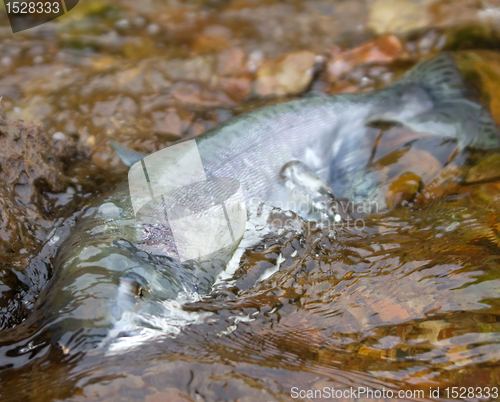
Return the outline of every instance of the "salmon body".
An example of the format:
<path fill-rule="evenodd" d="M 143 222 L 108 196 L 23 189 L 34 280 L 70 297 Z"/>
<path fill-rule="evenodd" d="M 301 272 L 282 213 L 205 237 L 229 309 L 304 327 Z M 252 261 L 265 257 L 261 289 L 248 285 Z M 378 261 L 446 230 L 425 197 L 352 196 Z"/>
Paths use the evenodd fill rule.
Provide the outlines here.
<path fill-rule="evenodd" d="M 178 143 L 147 157 L 117 145 L 116 149 L 124 162 L 130 166 L 129 177 L 112 193 L 97 200 L 86 212 L 59 251 L 53 277 L 36 304 L 36 322 L 26 322 L 34 327 L 31 338 L 20 341 L 20 345 L 51 343 L 69 351 L 85 350 L 97 347 L 116 337 L 153 326 L 147 318 L 165 314 L 168 307 L 164 301 L 176 299 L 181 294 L 206 295 L 219 274 L 224 270 L 248 227 L 246 222 L 248 210 L 254 205 L 265 203 L 283 210 L 290 210 L 309 220 L 337 220 L 338 216 L 331 206 L 333 197 L 351 197 L 366 190 L 354 191 L 350 177 L 363 173 L 370 155 L 358 152 L 370 124 L 380 121 L 398 123 L 412 129 L 456 140 L 459 152 L 469 147 L 488 148 L 500 146 L 499 130 L 488 111 L 478 104 L 465 98 L 465 87 L 450 55 L 441 54 L 416 67 L 400 80 L 387 88 L 370 93 L 337 95 L 296 100 L 266 107 L 238 117 L 196 139 Z"/>

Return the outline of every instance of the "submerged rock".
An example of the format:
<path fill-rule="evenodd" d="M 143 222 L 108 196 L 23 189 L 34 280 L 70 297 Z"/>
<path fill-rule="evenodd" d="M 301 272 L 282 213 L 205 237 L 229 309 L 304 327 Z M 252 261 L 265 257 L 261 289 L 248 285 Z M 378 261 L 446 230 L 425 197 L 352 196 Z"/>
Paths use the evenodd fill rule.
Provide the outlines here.
<path fill-rule="evenodd" d="M 39 191 L 61 192 L 68 183 L 68 178 L 62 173 L 63 165 L 54 147 L 52 140 L 41 123 L 32 122 L 0 120 L 0 189 L 0 214 L 2 218 L 0 225 L 0 253 L 4 262 L 8 261 L 22 250 L 32 250 L 37 243 L 44 239 L 46 230 L 52 223 L 44 218 L 44 211 L 40 208 Z"/>
<path fill-rule="evenodd" d="M 31 262 L 31 258 L 39 251 L 56 221 L 61 215 L 68 214 L 67 206 L 74 200 L 75 190 L 70 186 L 71 180 L 65 173 L 68 162 L 73 161 L 77 154 L 76 141 L 61 133 L 50 137 L 42 123 L 29 121 L 0 119 L 0 307 L 0 329 L 12 326 L 20 322 L 30 310 L 33 299 L 48 276 L 45 265 L 41 271 L 35 267 L 27 268 Z"/>

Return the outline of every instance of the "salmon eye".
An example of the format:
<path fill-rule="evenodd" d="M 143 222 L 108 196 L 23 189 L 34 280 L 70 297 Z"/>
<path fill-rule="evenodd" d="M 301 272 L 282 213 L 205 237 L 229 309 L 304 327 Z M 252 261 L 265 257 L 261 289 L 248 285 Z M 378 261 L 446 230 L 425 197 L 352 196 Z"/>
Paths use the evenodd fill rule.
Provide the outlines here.
<path fill-rule="evenodd" d="M 121 286 L 124 291 L 126 288 L 126 293 L 133 296 L 136 299 L 142 299 L 145 295 L 147 292 L 147 290 L 142 283 L 136 280 L 126 279 L 122 279 L 122 283 Z"/>
<path fill-rule="evenodd" d="M 143 285 L 136 281 L 132 281 L 134 282 L 131 282 L 131 289 L 133 294 L 136 299 L 139 299 L 143 297 L 145 293 L 145 288 L 144 290 Z"/>

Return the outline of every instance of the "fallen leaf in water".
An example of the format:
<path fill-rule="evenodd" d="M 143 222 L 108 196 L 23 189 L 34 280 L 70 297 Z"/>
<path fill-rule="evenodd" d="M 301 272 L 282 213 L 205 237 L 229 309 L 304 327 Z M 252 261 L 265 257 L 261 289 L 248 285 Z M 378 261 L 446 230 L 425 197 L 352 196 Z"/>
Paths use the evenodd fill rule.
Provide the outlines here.
<path fill-rule="evenodd" d="M 387 185 L 388 187 L 385 193 L 386 204 L 390 208 L 400 205 L 404 201 L 411 201 L 414 196 L 420 188 L 422 183 L 421 177 L 412 172 L 406 172 L 391 180 Z"/>
<path fill-rule="evenodd" d="M 430 182 L 425 185 L 422 191 L 424 198 L 428 200 L 434 200 L 441 199 L 449 195 L 457 193 L 461 187 L 460 180 L 466 172 L 466 168 L 462 166 L 452 165 L 448 165 L 442 169 L 436 177 Z"/>
<path fill-rule="evenodd" d="M 338 50 L 328 63 L 327 68 L 328 79 L 331 81 L 336 81 L 355 66 L 362 64 L 377 63 L 388 63 L 393 62 L 396 58 L 401 57 L 404 53 L 404 49 L 399 39 L 393 35 L 378 38 L 348 51 L 339 53 Z"/>

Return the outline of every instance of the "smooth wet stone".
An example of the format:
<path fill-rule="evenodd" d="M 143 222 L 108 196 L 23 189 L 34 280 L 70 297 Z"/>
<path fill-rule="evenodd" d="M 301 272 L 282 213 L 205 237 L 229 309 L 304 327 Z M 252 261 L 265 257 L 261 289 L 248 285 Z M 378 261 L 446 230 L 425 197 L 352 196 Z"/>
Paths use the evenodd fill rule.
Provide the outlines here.
<path fill-rule="evenodd" d="M 430 24 L 431 20 L 428 8 L 431 4 L 431 0 L 375 0 L 371 2 L 368 22 L 368 26 L 377 34 L 383 34 L 390 33 L 403 34 L 423 28 Z"/>
<path fill-rule="evenodd" d="M 312 80 L 314 72 L 314 67 L 316 63 L 316 54 L 307 51 L 293 53 L 287 54 L 265 63 L 257 72 L 257 79 L 255 85 L 255 92 L 260 96 L 280 96 L 299 93 L 305 90 Z"/>

